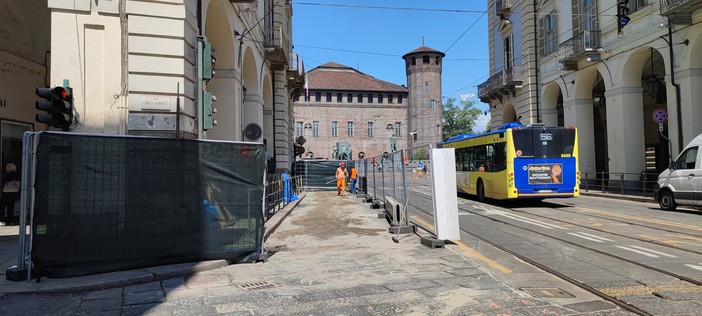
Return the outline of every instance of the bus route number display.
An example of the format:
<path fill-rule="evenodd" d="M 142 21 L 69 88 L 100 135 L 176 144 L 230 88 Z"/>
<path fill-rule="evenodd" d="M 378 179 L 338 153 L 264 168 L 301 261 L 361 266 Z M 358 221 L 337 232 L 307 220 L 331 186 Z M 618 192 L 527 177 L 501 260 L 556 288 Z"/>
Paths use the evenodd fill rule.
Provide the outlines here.
<path fill-rule="evenodd" d="M 552 163 L 550 164 L 529 164 L 527 168 L 528 174 L 528 180 L 529 184 L 558 184 L 562 183 L 562 173 L 563 167 L 561 163 Z"/>

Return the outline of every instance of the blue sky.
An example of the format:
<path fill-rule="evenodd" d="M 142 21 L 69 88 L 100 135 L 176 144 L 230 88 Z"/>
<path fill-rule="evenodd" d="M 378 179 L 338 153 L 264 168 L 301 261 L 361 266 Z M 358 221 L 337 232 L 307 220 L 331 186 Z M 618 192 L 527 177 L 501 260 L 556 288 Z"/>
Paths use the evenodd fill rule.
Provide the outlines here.
<path fill-rule="evenodd" d="M 489 106 L 477 100 L 477 85 L 487 80 L 489 76 L 489 51 L 488 46 L 486 0 L 303 0 L 293 2 L 293 37 L 294 51 L 304 60 L 306 71 L 330 61 L 346 65 L 379 79 L 400 85 L 406 83 L 403 55 L 423 45 L 445 52 L 442 77 L 444 102 L 448 97 L 460 100 L 460 96 L 472 94 L 469 98 L 476 101 L 476 107 L 486 111 Z M 476 124 L 479 128 L 485 127 L 486 118 L 482 116 Z"/>

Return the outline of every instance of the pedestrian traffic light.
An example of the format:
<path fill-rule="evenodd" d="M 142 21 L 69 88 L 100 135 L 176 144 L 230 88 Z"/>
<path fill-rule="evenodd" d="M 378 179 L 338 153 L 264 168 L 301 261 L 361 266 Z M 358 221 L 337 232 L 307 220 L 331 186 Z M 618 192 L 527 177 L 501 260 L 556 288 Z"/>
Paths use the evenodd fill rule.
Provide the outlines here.
<path fill-rule="evenodd" d="M 202 41 L 202 76 L 203 80 L 208 81 L 215 76 L 215 67 L 216 59 L 213 54 L 214 49 L 210 43 L 206 41 Z"/>
<path fill-rule="evenodd" d="M 617 19 L 618 33 L 622 33 L 623 28 L 630 22 L 630 18 L 629 16 L 630 10 L 628 6 L 629 2 L 629 0 L 617 0 Z"/>
<path fill-rule="evenodd" d="M 210 93 L 206 91 L 202 91 L 203 113 L 203 130 L 208 130 L 213 128 L 217 124 L 217 120 L 215 120 L 213 116 L 217 111 L 213 104 L 216 100 L 216 97 Z"/>
<path fill-rule="evenodd" d="M 35 108 L 47 113 L 37 114 L 36 113 L 35 120 L 40 123 L 46 124 L 52 127 L 60 128 L 65 131 L 69 131 L 73 118 L 73 105 L 72 88 L 57 86 L 52 89 L 46 88 L 37 88 L 35 92 L 37 96 L 45 100 L 35 102 Z"/>

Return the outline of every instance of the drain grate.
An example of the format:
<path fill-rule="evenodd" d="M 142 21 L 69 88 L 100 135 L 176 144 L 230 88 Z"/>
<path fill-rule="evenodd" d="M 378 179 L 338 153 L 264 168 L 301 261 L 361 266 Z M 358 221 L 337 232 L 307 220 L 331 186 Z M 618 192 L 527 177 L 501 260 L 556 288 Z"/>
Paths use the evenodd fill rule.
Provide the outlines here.
<path fill-rule="evenodd" d="M 251 291 L 265 289 L 276 287 L 280 286 L 279 285 L 271 282 L 263 281 L 259 282 L 242 283 L 236 285 L 243 289 L 249 290 Z"/>
<path fill-rule="evenodd" d="M 520 288 L 520 290 L 525 291 L 533 297 L 538 298 L 571 298 L 576 297 L 571 294 L 559 288 Z"/>

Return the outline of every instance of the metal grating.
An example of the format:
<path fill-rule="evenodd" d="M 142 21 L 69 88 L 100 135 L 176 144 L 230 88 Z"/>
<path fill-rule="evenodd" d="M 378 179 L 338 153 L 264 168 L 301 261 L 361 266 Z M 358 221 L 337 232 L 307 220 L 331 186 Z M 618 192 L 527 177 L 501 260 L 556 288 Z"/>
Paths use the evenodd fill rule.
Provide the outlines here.
<path fill-rule="evenodd" d="M 576 297 L 571 294 L 559 288 L 520 288 L 520 290 L 525 291 L 533 297 L 538 298 L 571 298 Z"/>
<path fill-rule="evenodd" d="M 276 287 L 280 286 L 277 284 L 265 281 L 259 281 L 261 282 L 257 282 L 245 283 L 237 284 L 237 286 L 243 289 L 249 290 L 251 291 L 265 289 Z"/>

